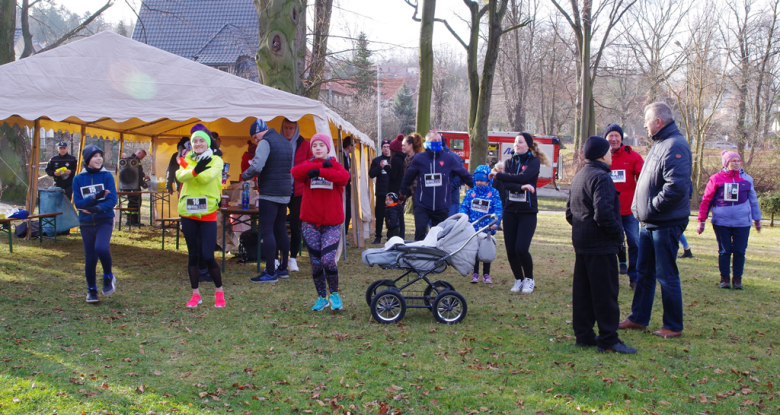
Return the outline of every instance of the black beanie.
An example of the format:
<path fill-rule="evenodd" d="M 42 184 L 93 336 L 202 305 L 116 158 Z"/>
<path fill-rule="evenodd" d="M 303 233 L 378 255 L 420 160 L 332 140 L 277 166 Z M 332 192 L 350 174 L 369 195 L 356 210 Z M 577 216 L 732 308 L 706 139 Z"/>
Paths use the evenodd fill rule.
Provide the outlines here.
<path fill-rule="evenodd" d="M 389 145 L 391 144 L 391 140 L 385 139 L 384 138 L 381 142 L 381 144 L 380 148 L 386 144 Z"/>
<path fill-rule="evenodd" d="M 532 149 L 533 143 L 533 136 L 528 133 L 524 132 L 520 133 L 520 136 L 524 137 L 524 138 L 529 149 L 530 150 Z"/>
<path fill-rule="evenodd" d="M 590 136 L 583 146 L 583 153 L 585 158 L 589 160 L 596 160 L 601 158 L 605 156 L 610 149 L 610 145 L 607 140 L 599 136 Z"/>
<path fill-rule="evenodd" d="M 615 124 L 608 124 L 603 134 L 603 137 L 606 138 L 610 132 L 615 131 L 619 133 L 621 137 L 621 143 L 624 137 L 624 133 L 622 129 L 619 125 Z"/>
<path fill-rule="evenodd" d="M 91 159 L 95 154 L 100 153 L 102 157 L 103 153 L 104 154 L 102 150 L 94 144 L 91 144 L 84 147 L 82 151 L 82 165 L 85 167 L 89 165 Z"/>

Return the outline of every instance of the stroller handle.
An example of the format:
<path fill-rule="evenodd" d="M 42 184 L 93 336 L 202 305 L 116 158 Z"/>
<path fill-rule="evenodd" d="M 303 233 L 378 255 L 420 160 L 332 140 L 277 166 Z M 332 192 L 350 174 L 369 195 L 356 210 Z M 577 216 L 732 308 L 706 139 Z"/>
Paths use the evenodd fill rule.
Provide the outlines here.
<path fill-rule="evenodd" d="M 498 216 L 495 214 L 487 214 L 470 224 L 474 225 L 487 218 L 491 218 L 490 222 L 470 236 L 459 248 L 443 257 L 439 259 L 436 263 L 437 266 L 445 262 L 449 258 L 458 253 L 468 245 L 472 239 L 489 228 L 493 225 L 498 222 Z"/>
<path fill-rule="evenodd" d="M 498 218 L 496 214 L 486 214 L 470 224 L 475 225 L 487 218 L 489 218 L 492 220 L 486 226 L 482 228 L 477 231 L 477 234 L 483 232 L 498 221 Z"/>

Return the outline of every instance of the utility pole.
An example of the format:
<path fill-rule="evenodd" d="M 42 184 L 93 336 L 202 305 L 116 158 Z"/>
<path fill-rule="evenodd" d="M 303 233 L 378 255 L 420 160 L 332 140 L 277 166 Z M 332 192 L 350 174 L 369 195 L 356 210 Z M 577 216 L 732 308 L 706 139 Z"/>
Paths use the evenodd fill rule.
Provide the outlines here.
<path fill-rule="evenodd" d="M 381 148 L 382 134 L 382 111 L 381 94 L 380 73 L 381 69 L 378 63 L 377 65 L 377 89 L 376 87 L 377 95 L 377 148 Z"/>

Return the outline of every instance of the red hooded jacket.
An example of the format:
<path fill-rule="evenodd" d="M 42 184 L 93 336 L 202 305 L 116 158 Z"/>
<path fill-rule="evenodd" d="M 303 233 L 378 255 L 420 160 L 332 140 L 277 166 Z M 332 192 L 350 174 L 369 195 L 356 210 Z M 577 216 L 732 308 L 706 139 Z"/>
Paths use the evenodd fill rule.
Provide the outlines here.
<path fill-rule="evenodd" d="M 620 215 L 628 215 L 632 214 L 631 208 L 636 188 L 636 182 L 644 165 L 644 161 L 640 154 L 635 151 L 629 146 L 622 146 L 612 153 L 612 163 L 610 167 L 613 181 L 617 190 L 620 194 Z"/>
<path fill-rule="evenodd" d="M 337 160 L 331 156 L 332 167 L 324 168 L 322 164 L 324 160 L 312 158 L 292 168 L 292 175 L 296 182 L 300 182 L 304 185 L 300 216 L 301 220 L 316 226 L 327 226 L 338 225 L 344 222 L 344 204 L 342 197 L 344 186 L 348 183 L 350 175 Z M 319 178 L 327 180 L 323 185 L 332 184 L 332 189 L 320 188 L 312 189 L 311 180 L 308 176 L 308 172 L 313 169 L 319 169 Z"/>

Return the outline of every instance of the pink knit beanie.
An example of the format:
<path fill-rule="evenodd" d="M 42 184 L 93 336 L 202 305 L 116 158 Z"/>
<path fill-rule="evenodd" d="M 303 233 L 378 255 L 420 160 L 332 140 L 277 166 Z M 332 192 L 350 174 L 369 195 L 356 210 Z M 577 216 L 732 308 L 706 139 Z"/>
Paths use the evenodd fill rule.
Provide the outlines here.
<path fill-rule="evenodd" d="M 325 134 L 321 133 L 317 133 L 312 137 L 310 141 L 310 145 L 314 143 L 316 141 L 321 141 L 325 144 L 327 148 L 329 153 L 330 153 L 333 146 L 332 138 L 329 136 Z"/>
<path fill-rule="evenodd" d="M 726 150 L 725 150 L 721 153 L 723 168 L 727 168 L 729 163 L 731 159 L 738 158 L 736 159 L 741 159 L 740 155 L 738 153 Z"/>

